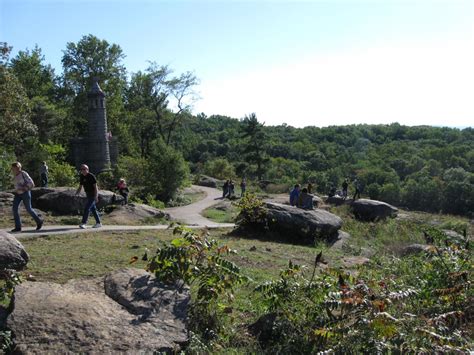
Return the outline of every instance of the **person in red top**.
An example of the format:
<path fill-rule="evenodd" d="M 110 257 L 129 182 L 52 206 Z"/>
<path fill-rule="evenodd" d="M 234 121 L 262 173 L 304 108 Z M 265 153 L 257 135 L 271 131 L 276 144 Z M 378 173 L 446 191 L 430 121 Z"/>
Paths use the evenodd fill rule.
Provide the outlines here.
<path fill-rule="evenodd" d="M 117 188 L 116 188 L 121 196 L 124 197 L 124 204 L 126 205 L 128 204 L 128 200 L 129 190 L 125 181 L 125 179 L 121 178 L 117 184 Z"/>

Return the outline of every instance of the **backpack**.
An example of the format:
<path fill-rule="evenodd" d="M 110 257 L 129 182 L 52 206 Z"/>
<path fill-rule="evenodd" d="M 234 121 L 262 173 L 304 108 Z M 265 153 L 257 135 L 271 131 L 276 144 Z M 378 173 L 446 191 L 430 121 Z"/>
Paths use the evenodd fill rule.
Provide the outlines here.
<path fill-rule="evenodd" d="M 25 191 L 29 191 L 33 189 L 35 186 L 34 182 L 28 174 L 26 172 L 26 178 L 25 176 L 25 172 L 23 171 L 21 171 L 24 182 L 24 185 Z"/>

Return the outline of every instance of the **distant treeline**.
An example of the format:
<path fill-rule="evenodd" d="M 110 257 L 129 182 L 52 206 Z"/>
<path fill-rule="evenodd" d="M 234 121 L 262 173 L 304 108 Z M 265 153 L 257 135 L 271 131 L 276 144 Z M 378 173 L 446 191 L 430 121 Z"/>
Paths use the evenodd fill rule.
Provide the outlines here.
<path fill-rule="evenodd" d="M 95 76 L 107 96 L 108 129 L 119 139 L 121 157 L 111 181 L 119 175 L 128 178 L 132 186 L 139 187 L 142 198 L 149 194 L 164 200 L 172 199 L 175 189 L 188 180 L 188 172 L 209 174 L 220 178 L 245 177 L 251 180 L 265 180 L 283 186 L 312 182 L 318 192 L 327 193 L 331 186 L 340 187 L 343 180 L 358 178 L 367 196 L 411 209 L 467 215 L 472 215 L 474 210 L 474 133 L 472 128 L 460 129 L 423 126 L 408 127 L 397 124 L 336 126 L 324 128 L 310 127 L 299 129 L 285 125 L 267 127 L 260 123 L 254 113 L 240 119 L 218 116 L 192 115 L 191 110 L 199 81 L 193 73 L 174 74 L 170 67 L 152 62 L 142 71 L 128 73 L 122 62 L 125 55 L 119 45 L 88 35 L 75 42 L 66 43 L 62 58 L 63 70 L 59 75 L 45 61 L 40 48 L 22 50 L 13 58 L 8 44 L 0 42 L 0 189 L 9 186 L 9 162 L 18 158 L 31 170 L 36 171 L 40 160 L 49 160 L 53 184 L 70 184 L 74 179 L 74 170 L 69 164 L 69 139 L 85 134 L 87 114 L 86 95 Z M 289 122 L 296 121 L 298 117 L 288 117 Z M 321 126 L 327 122 L 313 122 Z"/>

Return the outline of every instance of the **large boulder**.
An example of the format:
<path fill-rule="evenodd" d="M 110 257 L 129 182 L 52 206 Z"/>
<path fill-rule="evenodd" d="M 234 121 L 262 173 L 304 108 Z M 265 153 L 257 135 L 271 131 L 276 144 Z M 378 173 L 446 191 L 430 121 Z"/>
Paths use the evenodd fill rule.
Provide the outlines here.
<path fill-rule="evenodd" d="M 11 208 L 12 204 L 13 204 L 14 194 L 9 192 L 0 192 L 0 208 Z"/>
<path fill-rule="evenodd" d="M 345 204 L 347 200 L 340 196 L 336 195 L 335 196 L 331 196 L 326 198 L 325 202 L 328 204 L 339 206 Z"/>
<path fill-rule="evenodd" d="M 87 196 L 83 193 L 76 195 L 76 189 L 63 189 L 48 193 L 47 193 L 38 198 L 36 202 L 36 207 L 42 210 L 49 211 L 62 215 L 75 214 L 80 214 L 82 213 L 87 201 Z M 106 190 L 99 190 L 99 202 L 97 207 L 100 208 L 113 204 L 120 203 L 125 199 L 122 196 Z"/>
<path fill-rule="evenodd" d="M 0 230 L 0 269 L 4 269 L 21 270 L 27 265 L 29 258 L 28 254 L 21 243 L 14 237 L 8 233 Z"/>
<path fill-rule="evenodd" d="M 342 220 L 337 216 L 321 209 L 307 210 L 276 203 L 266 202 L 267 216 L 266 218 L 269 229 L 274 231 L 300 239 L 307 240 L 311 242 L 316 238 L 320 238 L 329 240 L 335 237 L 342 225 Z"/>
<path fill-rule="evenodd" d="M 115 222 L 118 224 L 128 224 L 136 222 L 141 222 L 150 218 L 154 218 L 159 219 L 161 218 L 166 219 L 170 218 L 169 214 L 163 211 L 148 205 L 142 204 L 131 203 L 121 206 L 117 206 L 112 212 L 108 214 L 108 220 L 111 222 Z"/>
<path fill-rule="evenodd" d="M 388 217 L 397 217 L 398 209 L 385 202 L 375 200 L 363 199 L 353 200 L 350 205 L 355 217 L 360 220 L 365 221 L 375 221 L 387 218 Z"/>
<path fill-rule="evenodd" d="M 218 184 L 218 180 L 214 178 L 204 175 L 200 175 L 198 180 L 195 184 L 199 186 L 203 186 L 208 187 L 217 188 Z"/>
<path fill-rule="evenodd" d="M 63 285 L 46 282 L 25 282 L 15 288 L 15 308 L 5 325 L 15 333 L 16 352 L 23 353 L 137 353 L 141 354 L 159 352 L 173 353 L 181 351 L 181 346 L 188 341 L 186 322 L 187 311 L 190 299 L 189 288 L 179 289 L 161 284 L 147 271 L 136 269 L 124 269 L 112 273 L 103 278 L 84 280 L 72 280 Z"/>

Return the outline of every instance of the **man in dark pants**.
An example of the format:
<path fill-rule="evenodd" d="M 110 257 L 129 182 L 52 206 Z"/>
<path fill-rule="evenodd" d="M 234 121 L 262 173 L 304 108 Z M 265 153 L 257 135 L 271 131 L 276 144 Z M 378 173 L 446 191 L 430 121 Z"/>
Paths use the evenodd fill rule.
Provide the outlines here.
<path fill-rule="evenodd" d="M 80 193 L 83 187 L 87 197 L 87 202 L 85 207 L 81 224 L 78 226 L 82 229 L 85 229 L 90 212 L 92 212 L 95 219 L 96 223 L 92 228 L 98 228 L 102 227 L 99 215 L 95 204 L 99 202 L 98 197 L 98 193 L 97 182 L 96 178 L 93 174 L 89 172 L 89 168 L 86 164 L 82 164 L 80 170 L 81 170 L 80 179 L 80 185 L 76 192 L 76 195 Z"/>

